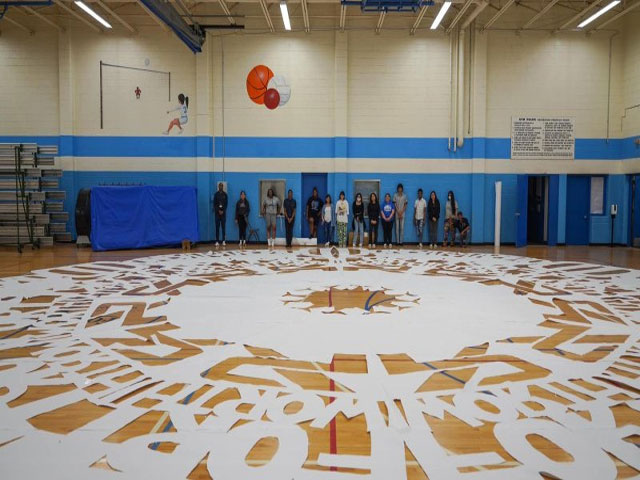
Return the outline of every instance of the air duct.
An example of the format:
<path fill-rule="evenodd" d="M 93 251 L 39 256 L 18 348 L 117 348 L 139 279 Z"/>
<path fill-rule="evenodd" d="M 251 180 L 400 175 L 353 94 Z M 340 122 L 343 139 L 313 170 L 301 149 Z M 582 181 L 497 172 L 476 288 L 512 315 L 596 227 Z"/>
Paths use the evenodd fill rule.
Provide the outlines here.
<path fill-rule="evenodd" d="M 201 52 L 201 48 L 205 40 L 205 34 L 202 28 L 196 24 L 191 25 L 187 24 L 180 14 L 169 2 L 165 2 L 158 0 L 138 0 L 145 6 L 156 16 L 172 29 L 175 34 L 194 52 Z"/>

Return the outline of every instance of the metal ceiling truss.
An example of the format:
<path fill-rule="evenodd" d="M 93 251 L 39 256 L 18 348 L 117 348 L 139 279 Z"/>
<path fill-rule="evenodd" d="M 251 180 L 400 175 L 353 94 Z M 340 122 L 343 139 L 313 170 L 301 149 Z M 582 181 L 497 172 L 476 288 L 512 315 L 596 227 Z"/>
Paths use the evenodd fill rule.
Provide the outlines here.
<path fill-rule="evenodd" d="M 305 32 L 308 33 L 310 32 L 310 23 L 308 9 L 308 5 L 307 0 L 301 0 L 301 4 L 303 16 L 304 26 Z"/>
<path fill-rule="evenodd" d="M 259 3 L 263 12 L 266 21 L 270 31 L 272 34 L 275 30 L 273 23 L 268 10 L 268 7 L 265 0 L 259 0 Z"/>
<path fill-rule="evenodd" d="M 23 6 L 22 9 L 39 19 L 45 23 L 51 26 L 60 32 L 64 32 L 65 29 L 48 18 L 35 10 L 28 6 Z"/>
<path fill-rule="evenodd" d="M 428 6 L 422 6 L 420 10 L 416 19 L 413 25 L 410 30 L 410 35 L 412 35 L 416 32 L 426 13 L 428 9 Z"/>

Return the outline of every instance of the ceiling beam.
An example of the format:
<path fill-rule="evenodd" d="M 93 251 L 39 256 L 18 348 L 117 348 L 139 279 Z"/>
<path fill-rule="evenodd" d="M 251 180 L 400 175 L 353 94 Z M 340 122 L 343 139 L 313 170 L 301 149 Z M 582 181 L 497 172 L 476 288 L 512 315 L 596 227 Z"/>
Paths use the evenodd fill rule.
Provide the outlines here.
<path fill-rule="evenodd" d="M 226 3 L 225 0 L 218 0 L 218 2 L 221 8 L 226 15 L 228 20 L 231 25 L 235 25 L 237 23 L 236 22 L 231 13 L 229 8 Z"/>
<path fill-rule="evenodd" d="M 136 0 L 136 3 L 155 21 L 165 32 L 169 32 L 169 27 L 159 18 L 145 5 L 139 0 Z"/>
<path fill-rule="evenodd" d="M 587 13 L 594 8 L 600 4 L 602 0 L 596 0 L 590 4 L 559 27 L 557 30 L 562 30 L 566 28 L 578 20 Z"/>
<path fill-rule="evenodd" d="M 414 35 L 423 19 L 428 9 L 428 5 L 422 6 L 415 21 L 413 25 L 410 30 L 410 35 Z"/>
<path fill-rule="evenodd" d="M 594 29 L 592 30 L 596 31 L 602 29 L 611 23 L 614 22 L 631 11 L 640 6 L 640 0 L 637 0 L 634 4 L 626 8 L 613 17 L 612 17 Z"/>
<path fill-rule="evenodd" d="M 303 15 L 304 24 L 305 32 L 308 33 L 310 32 L 310 24 L 308 11 L 308 7 L 307 0 L 301 0 L 302 11 Z"/>
<path fill-rule="evenodd" d="M 53 0 L 54 3 L 67 12 L 96 32 L 101 33 L 102 29 L 98 27 L 93 23 L 83 16 L 76 12 L 70 7 L 60 0 Z"/>
<path fill-rule="evenodd" d="M 507 0 L 507 1 L 493 17 L 486 23 L 482 29 L 483 31 L 491 27 L 507 10 L 515 1 L 516 0 Z"/>
<path fill-rule="evenodd" d="M 447 28 L 445 33 L 450 33 L 471 5 L 473 1 L 474 0 L 466 0 L 466 1 L 463 6 L 462 6 L 453 20 Z"/>
<path fill-rule="evenodd" d="M 116 19 L 119 23 L 132 33 L 137 33 L 136 29 L 124 20 L 121 16 L 116 13 L 109 7 L 105 3 L 100 0 L 93 0 L 98 5 L 104 10 L 111 16 Z"/>
<path fill-rule="evenodd" d="M 56 29 L 59 32 L 64 32 L 64 28 L 54 22 L 48 18 L 41 14 L 35 10 L 27 6 L 23 6 L 22 8 L 26 11 L 30 13 L 32 15 L 40 19 L 40 20 Z"/>
<path fill-rule="evenodd" d="M 472 13 L 467 17 L 461 27 L 462 29 L 466 29 L 489 4 L 489 2 L 487 1 L 480 1 L 476 6 L 476 7 Z"/>
<path fill-rule="evenodd" d="M 387 12 L 383 10 L 380 13 L 375 31 L 376 34 L 380 34 L 384 21 Z"/>
<path fill-rule="evenodd" d="M 275 30 L 272 20 L 269 13 L 267 5 L 265 0 L 259 0 L 260 5 L 262 9 L 264 16 L 270 31 L 272 34 Z"/>
<path fill-rule="evenodd" d="M 195 23 L 192 16 L 190 11 L 183 1 L 181 0 L 175 0 L 175 4 L 177 4 L 183 12 L 187 19 L 193 24 Z M 178 8 L 174 7 L 178 12 L 179 14 L 179 12 Z"/>
<path fill-rule="evenodd" d="M 10 18 L 6 16 L 6 13 L 2 18 L 2 20 L 5 20 L 14 25 L 17 27 L 30 35 L 34 35 L 35 31 Z"/>
<path fill-rule="evenodd" d="M 526 29 L 529 27 L 539 19 L 551 9 L 559 0 L 551 0 L 546 6 L 533 17 L 523 25 L 522 29 Z"/>
<path fill-rule="evenodd" d="M 339 25 L 341 33 L 342 31 L 343 33 L 345 29 L 346 19 L 346 15 L 347 5 L 343 4 L 341 6 L 340 17 L 340 21 Z"/>

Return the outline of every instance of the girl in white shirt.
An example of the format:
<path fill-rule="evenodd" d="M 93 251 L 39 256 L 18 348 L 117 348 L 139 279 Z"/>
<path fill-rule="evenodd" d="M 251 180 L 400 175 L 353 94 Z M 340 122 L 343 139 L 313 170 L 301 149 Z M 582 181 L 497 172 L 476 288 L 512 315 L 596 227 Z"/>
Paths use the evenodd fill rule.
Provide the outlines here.
<path fill-rule="evenodd" d="M 339 199 L 336 203 L 336 216 L 338 236 L 338 242 L 340 248 L 345 248 L 347 241 L 347 232 L 349 212 L 349 205 L 345 198 L 345 194 L 342 190 L 339 195 Z"/>
<path fill-rule="evenodd" d="M 175 125 L 179 128 L 179 134 L 183 133 L 182 125 L 185 125 L 188 121 L 188 116 L 187 114 L 188 110 L 189 98 L 183 94 L 181 92 L 178 96 L 179 106 L 172 110 L 167 111 L 167 115 L 168 114 L 175 111 L 180 111 L 180 118 L 174 118 L 170 123 L 167 130 L 162 133 L 167 136 Z"/>
<path fill-rule="evenodd" d="M 330 195 L 326 195 L 325 199 L 325 203 L 322 209 L 322 223 L 324 230 L 325 246 L 330 246 L 333 237 L 334 221 L 333 209 L 332 200 Z"/>

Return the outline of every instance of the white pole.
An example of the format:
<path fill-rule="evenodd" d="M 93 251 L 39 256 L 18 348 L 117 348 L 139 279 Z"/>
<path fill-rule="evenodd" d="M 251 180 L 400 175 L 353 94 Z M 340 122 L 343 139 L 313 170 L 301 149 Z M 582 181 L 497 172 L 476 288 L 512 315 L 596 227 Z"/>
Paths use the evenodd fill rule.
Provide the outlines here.
<path fill-rule="evenodd" d="M 495 184 L 495 216 L 494 247 L 494 253 L 498 254 L 500 250 L 500 243 L 501 221 L 501 202 L 502 182 L 498 180 Z"/>

